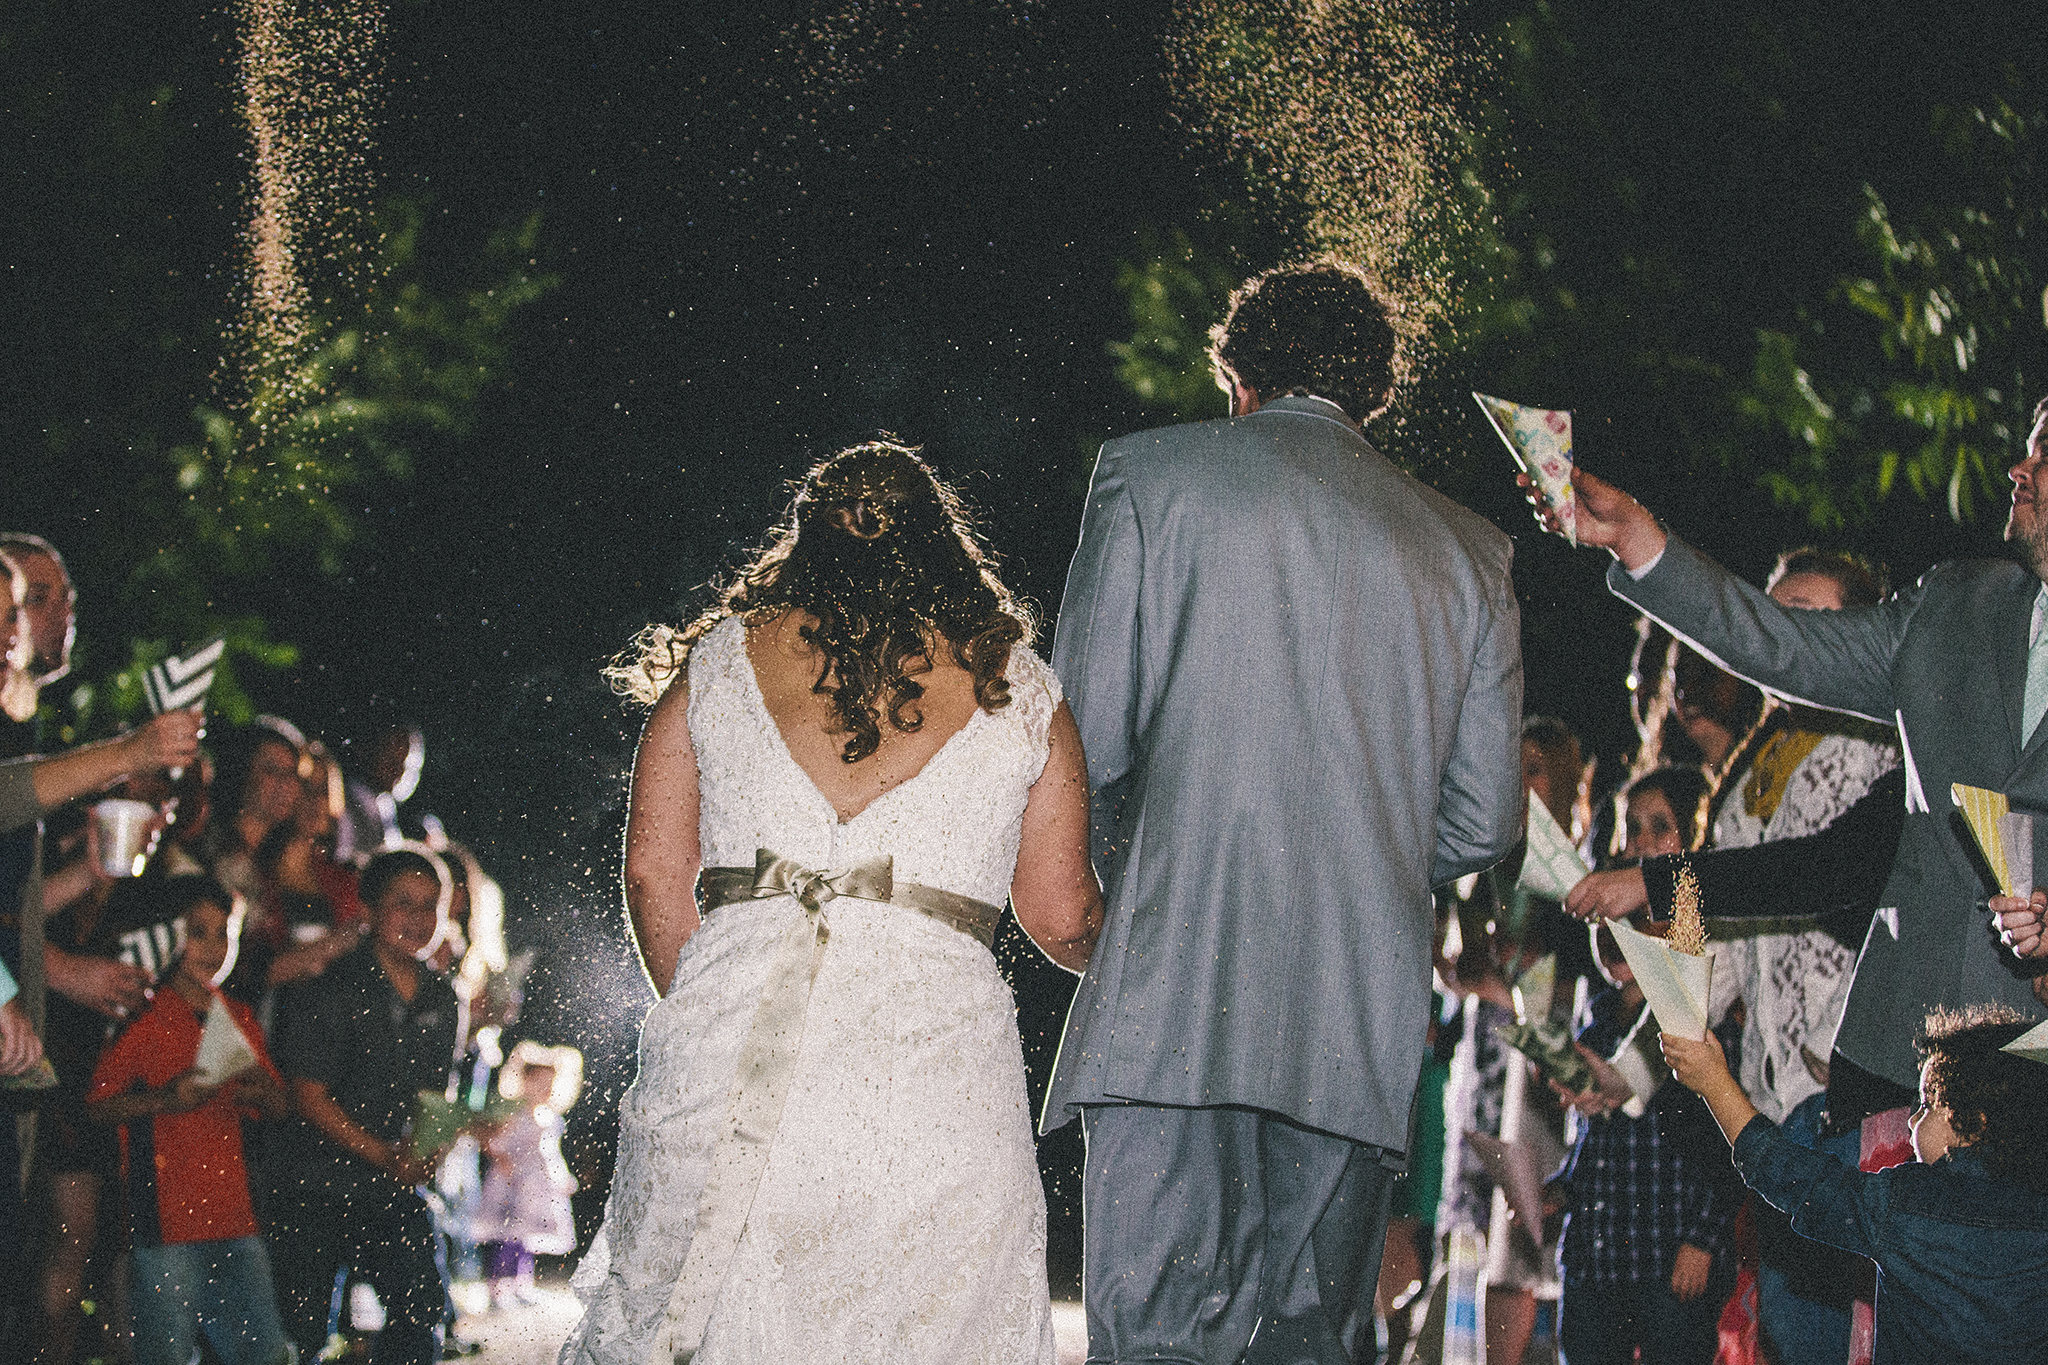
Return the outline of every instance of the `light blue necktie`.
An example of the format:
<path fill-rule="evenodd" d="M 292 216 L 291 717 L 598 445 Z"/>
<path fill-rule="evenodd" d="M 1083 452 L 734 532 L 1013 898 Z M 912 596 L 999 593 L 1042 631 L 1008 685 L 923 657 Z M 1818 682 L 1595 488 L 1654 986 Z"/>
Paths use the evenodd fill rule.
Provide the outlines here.
<path fill-rule="evenodd" d="M 2022 740 L 2023 746 L 2031 739 L 2044 714 L 2048 712 L 2048 628 L 2043 628 L 2042 618 L 2044 611 L 2048 611 L 2048 585 L 2044 585 L 2037 597 L 2033 609 L 2034 631 L 2029 651 L 2026 680 L 2023 696 L 2023 719 Z"/>

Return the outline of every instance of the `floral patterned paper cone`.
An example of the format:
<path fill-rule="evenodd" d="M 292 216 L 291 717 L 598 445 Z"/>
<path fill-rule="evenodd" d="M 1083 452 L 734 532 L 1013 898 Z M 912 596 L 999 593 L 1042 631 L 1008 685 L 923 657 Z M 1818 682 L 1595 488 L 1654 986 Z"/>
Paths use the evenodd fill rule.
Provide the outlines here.
<path fill-rule="evenodd" d="M 1575 499 L 1572 485 L 1573 455 L 1570 411 L 1537 409 L 1474 391 L 1473 396 L 1524 472 L 1531 478 L 1546 504 L 1557 517 L 1567 539 L 1576 546 Z"/>

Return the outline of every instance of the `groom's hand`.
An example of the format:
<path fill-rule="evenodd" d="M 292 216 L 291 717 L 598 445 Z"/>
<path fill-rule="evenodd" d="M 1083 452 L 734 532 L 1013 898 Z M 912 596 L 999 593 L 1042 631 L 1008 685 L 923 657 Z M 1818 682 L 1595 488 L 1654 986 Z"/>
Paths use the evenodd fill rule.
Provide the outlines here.
<path fill-rule="evenodd" d="M 1579 544 L 1609 549 L 1627 570 L 1634 571 L 1653 561 L 1664 550 L 1666 535 L 1649 511 L 1623 490 L 1582 469 L 1575 469 L 1572 476 L 1575 505 L 1575 531 Z M 1527 475 L 1519 475 L 1518 480 L 1540 523 L 1550 532 L 1562 535 L 1562 524 Z"/>

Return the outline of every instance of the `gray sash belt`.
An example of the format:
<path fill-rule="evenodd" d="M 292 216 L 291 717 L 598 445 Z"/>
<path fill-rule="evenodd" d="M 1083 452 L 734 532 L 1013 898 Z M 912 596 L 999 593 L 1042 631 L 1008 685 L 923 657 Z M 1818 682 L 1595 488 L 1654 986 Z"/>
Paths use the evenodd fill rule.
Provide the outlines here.
<path fill-rule="evenodd" d="M 702 869 L 696 891 L 703 914 L 745 901 L 793 897 L 804 912 L 777 948 L 750 1030 L 742 1046 L 722 1130 L 698 1207 L 696 1226 L 649 1365 L 689 1361 L 699 1348 L 710 1311 L 734 1257 L 777 1130 L 795 1067 L 812 989 L 830 934 L 823 904 L 841 896 L 896 905 L 928 917 L 991 945 L 1001 908 L 940 889 L 893 879 L 893 858 L 883 855 L 842 870 L 812 871 L 765 848 L 758 850 L 755 868 L 715 867 Z"/>

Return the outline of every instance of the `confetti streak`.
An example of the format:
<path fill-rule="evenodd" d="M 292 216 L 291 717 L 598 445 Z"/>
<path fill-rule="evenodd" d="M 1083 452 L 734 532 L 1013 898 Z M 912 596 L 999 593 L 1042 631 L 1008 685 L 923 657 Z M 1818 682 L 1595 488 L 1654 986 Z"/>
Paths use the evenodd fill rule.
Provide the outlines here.
<path fill-rule="evenodd" d="M 1342 255 L 1369 270 L 1393 293 L 1400 307 L 1397 323 L 1417 362 L 1455 320 L 1461 285 L 1455 264 L 1475 233 L 1484 230 L 1485 197 L 1464 176 L 1465 150 L 1473 138 L 1460 113 L 1489 73 L 1487 53 L 1458 39 L 1445 4 L 1423 0 L 1178 0 L 1167 42 L 1170 81 L 1179 115 L 1191 131 L 1239 165 L 1253 193 L 1265 197 L 1311 253 Z"/>
<path fill-rule="evenodd" d="M 323 337 L 320 319 L 363 299 L 372 281 L 376 237 L 371 215 L 373 134 L 381 95 L 381 45 L 385 24 L 382 4 L 369 0 L 241 0 L 237 12 L 243 116 L 250 140 L 250 210 L 244 237 L 248 274 L 236 332 L 227 339 L 243 391 L 254 395 L 266 382 L 285 385 L 280 407 L 289 412 L 311 399 L 317 386 L 305 363 Z"/>

